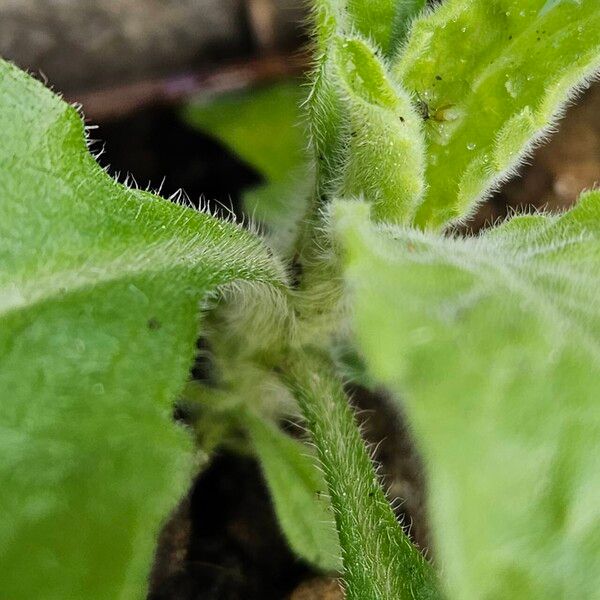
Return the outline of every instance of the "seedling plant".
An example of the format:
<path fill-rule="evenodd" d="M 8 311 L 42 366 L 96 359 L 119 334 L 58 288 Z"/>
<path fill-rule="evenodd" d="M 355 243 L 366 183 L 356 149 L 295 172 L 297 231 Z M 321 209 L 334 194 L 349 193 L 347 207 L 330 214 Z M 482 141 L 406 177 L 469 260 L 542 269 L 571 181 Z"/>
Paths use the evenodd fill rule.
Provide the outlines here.
<path fill-rule="evenodd" d="M 0 597 L 9 599 L 144 598 L 158 531 L 217 447 L 243 445 L 259 458 L 282 530 L 296 554 L 324 572 L 340 573 L 349 600 L 597 598 L 600 587 L 600 316 L 600 192 L 588 190 L 568 213 L 518 215 L 474 237 L 451 235 L 556 126 L 566 104 L 600 69 L 600 7 L 596 0 L 447 0 L 427 9 L 423 0 L 315 0 L 313 5 L 314 65 L 303 108 L 310 151 L 282 151 L 277 160 L 265 160 L 260 147 L 239 133 L 232 143 L 260 167 L 268 182 L 246 198 L 260 227 L 245 227 L 112 180 L 91 156 L 79 112 L 7 61 L 0 63 L 0 496 Z M 352 382 L 373 382 L 388 389 L 407 418 L 424 461 L 433 544 L 429 561 L 396 519 L 360 433 L 347 392 Z M 210 382 L 187 381 L 199 334 L 207 341 L 212 365 Z M 303 419 L 308 433 L 306 444 L 282 432 L 275 423 L 284 418 Z M 171 418 L 176 402 L 195 417 L 186 427 Z M 275 107 L 290 98 L 284 86 Z"/>

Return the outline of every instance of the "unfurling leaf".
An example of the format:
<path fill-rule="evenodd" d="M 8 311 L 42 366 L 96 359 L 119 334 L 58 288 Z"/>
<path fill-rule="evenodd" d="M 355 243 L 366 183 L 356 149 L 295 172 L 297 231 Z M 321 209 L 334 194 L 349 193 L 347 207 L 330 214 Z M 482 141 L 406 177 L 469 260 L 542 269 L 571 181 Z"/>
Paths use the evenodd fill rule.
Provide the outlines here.
<path fill-rule="evenodd" d="M 313 126 L 313 138 L 318 159 L 322 193 L 331 198 L 335 197 L 362 196 L 372 204 L 374 218 L 392 222 L 409 222 L 413 217 L 425 191 L 423 174 L 425 162 L 420 119 L 413 107 L 410 98 L 389 76 L 382 60 L 366 41 L 357 37 L 334 37 L 331 41 L 330 57 L 322 67 L 322 73 L 317 73 L 310 101 Z"/>
<path fill-rule="evenodd" d="M 315 26 L 318 41 L 322 42 L 328 39 L 334 31 L 346 34 L 357 33 L 369 40 L 387 56 L 392 55 L 402 42 L 412 19 L 426 6 L 426 0 L 315 0 L 316 10 Z"/>
<path fill-rule="evenodd" d="M 393 71 L 399 82 L 415 95 L 424 117 L 427 146 L 426 194 L 417 216 L 417 224 L 426 227 L 442 227 L 449 221 L 465 219 L 472 214 L 478 203 L 500 183 L 514 173 L 515 168 L 549 130 L 574 90 L 585 83 L 600 66 L 600 13 L 598 0 L 565 0 L 558 2 L 547 0 L 446 0 L 434 11 L 414 21 L 404 52 L 398 58 Z"/>
<path fill-rule="evenodd" d="M 542 600 L 549 598 L 595 598 L 600 587 L 600 414 L 598 407 L 598 383 L 600 379 L 600 317 L 597 309 L 600 290 L 600 191 L 584 195 L 577 206 L 562 216 L 520 216 L 474 239 L 448 239 L 411 229 L 369 225 L 364 203 L 338 203 L 334 211 L 335 228 L 347 259 L 347 281 L 354 299 L 356 336 L 373 374 L 402 397 L 425 460 L 436 553 L 447 579 L 450 597 L 464 600 L 487 599 Z"/>
<path fill-rule="evenodd" d="M 349 21 L 352 27 L 366 38 L 369 39 L 386 54 L 391 50 L 392 44 L 397 7 L 401 4 L 395 0 L 346 0 L 346 5 L 349 17 Z"/>
<path fill-rule="evenodd" d="M 0 430 L 0 507 L 0 597 L 14 600 L 84 598 L 92 599 L 143 598 L 158 530 L 184 492 L 194 467 L 191 437 L 172 421 L 173 400 L 184 383 L 193 358 L 201 300 L 218 286 L 245 279 L 257 289 L 264 284 L 281 285 L 281 272 L 259 240 L 235 226 L 121 185 L 109 178 L 87 151 L 82 122 L 76 111 L 37 82 L 8 63 L 0 62 Z"/>

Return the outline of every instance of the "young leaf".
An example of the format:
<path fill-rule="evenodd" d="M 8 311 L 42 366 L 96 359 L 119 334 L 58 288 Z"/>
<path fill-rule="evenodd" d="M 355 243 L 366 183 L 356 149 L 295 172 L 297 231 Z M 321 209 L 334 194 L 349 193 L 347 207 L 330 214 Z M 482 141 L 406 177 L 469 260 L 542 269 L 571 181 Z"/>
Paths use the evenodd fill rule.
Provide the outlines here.
<path fill-rule="evenodd" d="M 335 30 L 348 34 L 357 32 L 377 46 L 387 56 L 392 55 L 403 39 L 411 20 L 424 8 L 427 0 L 316 0 L 317 10 L 316 27 L 319 39 L 326 39 Z"/>
<path fill-rule="evenodd" d="M 563 216 L 521 216 L 477 238 L 449 239 L 414 230 L 369 225 L 365 204 L 340 203 L 334 210 L 337 234 L 347 254 L 347 278 L 355 300 L 355 324 L 358 340 L 373 374 L 401 394 L 425 458 L 436 551 L 448 578 L 450 597 L 459 599 L 506 598 L 517 600 L 596 597 L 600 584 L 600 415 L 597 404 L 600 375 L 600 320 L 597 309 L 600 284 L 600 191 L 584 195 L 577 206 Z"/>
<path fill-rule="evenodd" d="M 316 446 L 334 511 L 342 555 L 346 596 L 347 600 L 407 600 L 440 598 L 432 569 L 421 554 L 411 543 L 396 520 L 390 506 L 383 493 L 341 385 L 327 366 L 327 359 L 316 352 L 299 354 L 284 377 L 297 398 Z"/>
<path fill-rule="evenodd" d="M 313 458 L 308 455 L 308 450 L 306 446 L 284 434 L 275 426 L 249 411 L 245 411 L 240 423 L 248 429 L 256 452 L 260 460 L 264 475 L 272 496 L 275 510 L 280 524 L 293 550 L 300 556 L 325 571 L 339 571 L 341 567 L 340 552 L 333 516 L 327 497 L 325 484 Z"/>
<path fill-rule="evenodd" d="M 353 27 L 347 33 L 354 29 L 371 41 L 387 55 L 391 50 L 393 33 L 397 10 L 397 5 L 401 5 L 395 0 L 347 0 L 346 4 L 349 15 L 349 21 Z"/>
<path fill-rule="evenodd" d="M 423 11 L 427 4 L 427 0 L 397 0 L 394 2 L 395 8 L 395 12 L 392 23 L 392 28 L 390 46 L 388 54 L 394 54 L 402 46 L 413 19 L 417 17 L 419 13 Z"/>
<path fill-rule="evenodd" d="M 281 286 L 282 274 L 258 239 L 234 226 L 114 182 L 96 163 L 86 148 L 83 125 L 76 111 L 37 82 L 7 62 L 0 62 L 0 357 L 0 457 L 0 506 L 0 596 L 13 599 L 118 598 L 143 598 L 157 531 L 184 491 L 194 466 L 191 437 L 171 420 L 172 402 L 187 377 L 198 332 L 199 301 L 217 286 L 240 280 Z"/>
<path fill-rule="evenodd" d="M 512 174 L 525 155 L 548 133 L 574 89 L 584 84 L 600 66 L 600 13 L 597 0 L 475 0 L 471 2 L 447 0 L 434 11 L 414 21 L 405 49 L 394 68 L 394 73 L 405 88 L 415 93 L 424 116 L 428 159 L 426 175 L 428 190 L 417 216 L 419 226 L 441 227 L 449 221 L 467 218 L 483 198 L 497 185 Z"/>
<path fill-rule="evenodd" d="M 329 57 L 315 83 L 311 99 L 312 107 L 313 138 L 320 163 L 321 188 L 328 197 L 362 195 L 373 204 L 373 213 L 376 219 L 397 222 L 407 222 L 412 219 L 424 193 L 424 151 L 420 120 L 412 106 L 410 97 L 390 79 L 383 62 L 367 42 L 357 37 L 334 37 L 330 43 Z"/>

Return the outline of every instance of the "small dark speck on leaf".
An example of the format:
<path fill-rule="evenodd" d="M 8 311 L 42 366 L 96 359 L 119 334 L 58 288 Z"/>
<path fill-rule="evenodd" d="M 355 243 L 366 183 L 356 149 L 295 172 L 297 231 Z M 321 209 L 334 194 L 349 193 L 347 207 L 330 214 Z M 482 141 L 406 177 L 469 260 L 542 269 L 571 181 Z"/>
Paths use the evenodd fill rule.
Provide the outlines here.
<path fill-rule="evenodd" d="M 152 317 L 147 321 L 147 325 L 148 329 L 153 330 L 157 330 L 161 328 L 161 324 L 159 320 L 154 317 Z"/>
<path fill-rule="evenodd" d="M 405 120 L 403 116 L 400 116 L 399 119 L 401 122 L 405 122 Z"/>
<path fill-rule="evenodd" d="M 436 75 L 435 78 L 436 80 L 441 81 L 442 79 L 443 78 L 439 75 Z"/>

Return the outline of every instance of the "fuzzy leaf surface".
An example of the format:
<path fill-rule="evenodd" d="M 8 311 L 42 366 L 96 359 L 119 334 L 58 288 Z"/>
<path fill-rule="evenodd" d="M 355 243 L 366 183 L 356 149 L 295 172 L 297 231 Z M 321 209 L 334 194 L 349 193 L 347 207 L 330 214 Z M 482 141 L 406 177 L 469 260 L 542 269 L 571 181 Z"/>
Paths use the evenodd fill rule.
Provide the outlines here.
<path fill-rule="evenodd" d="M 392 71 L 406 89 L 416 94 L 426 119 L 427 161 L 426 178 L 428 189 L 417 216 L 418 225 L 439 228 L 449 221 L 467 218 L 483 198 L 501 182 L 514 173 L 515 168 L 549 130 L 574 90 L 586 82 L 600 68 L 600 9 L 597 0 L 476 0 L 446 0 L 435 10 L 417 19 L 411 29 L 406 47 L 399 57 Z"/>
<path fill-rule="evenodd" d="M 242 422 L 248 430 L 255 450 L 260 460 L 261 466 L 273 500 L 273 504 L 281 527 L 291 547 L 298 555 L 324 571 L 339 571 L 341 567 L 340 551 L 332 512 L 327 498 L 326 485 L 313 457 L 309 455 L 308 448 L 300 442 L 293 439 L 279 430 L 276 426 L 247 411 Z"/>
<path fill-rule="evenodd" d="M 172 421 L 172 402 L 184 383 L 193 358 L 201 299 L 218 285 L 244 280 L 278 286 L 282 275 L 258 239 L 232 225 L 145 193 L 124 187 L 107 176 L 87 150 L 82 120 L 74 109 L 10 63 L 0 62 L 0 432 L 0 507 L 0 596 L 16 600 L 43 597 L 49 600 L 70 598 L 125 599 L 143 598 L 158 529 L 183 494 L 194 467 L 192 442 L 186 431 Z"/>
<path fill-rule="evenodd" d="M 395 8 L 395 12 L 392 23 L 392 29 L 390 45 L 387 54 L 394 54 L 402 45 L 412 22 L 425 8 L 427 4 L 427 0 L 395 0 L 394 4 Z"/>
<path fill-rule="evenodd" d="M 340 202 L 333 211 L 338 237 L 347 255 L 346 277 L 355 301 L 355 326 L 359 343 L 374 375 L 402 396 L 425 460 L 436 551 L 446 577 L 451 599 L 499 598 L 534 600 L 552 598 L 595 598 L 600 585 L 600 417 L 597 385 L 600 380 L 600 319 L 597 311 L 600 283 L 600 191 L 584 195 L 577 206 L 562 216 L 520 216 L 474 239 L 448 239 L 409 229 L 369 225 L 365 204 Z"/>
<path fill-rule="evenodd" d="M 315 20 L 317 40 L 322 42 L 334 29 L 347 35 L 357 32 L 370 41 L 386 56 L 393 54 L 402 41 L 411 21 L 426 5 L 426 0 L 315 0 L 314 4 L 316 16 Z"/>
<path fill-rule="evenodd" d="M 373 215 L 377 219 L 395 222 L 410 222 L 423 198 L 425 158 L 421 122 L 411 103 L 410 96 L 390 77 L 383 59 L 369 42 L 359 37 L 336 35 L 330 41 L 324 62 L 317 70 L 309 103 L 313 142 L 317 156 L 321 193 L 330 198 L 338 196 L 362 196 L 373 204 Z"/>
<path fill-rule="evenodd" d="M 390 51 L 392 45 L 393 31 L 396 13 L 396 0 L 347 0 L 345 3 L 347 7 L 348 15 L 348 22 L 359 32 L 364 36 L 372 41 L 386 54 Z"/>

